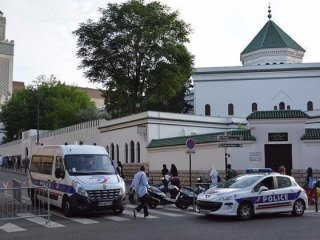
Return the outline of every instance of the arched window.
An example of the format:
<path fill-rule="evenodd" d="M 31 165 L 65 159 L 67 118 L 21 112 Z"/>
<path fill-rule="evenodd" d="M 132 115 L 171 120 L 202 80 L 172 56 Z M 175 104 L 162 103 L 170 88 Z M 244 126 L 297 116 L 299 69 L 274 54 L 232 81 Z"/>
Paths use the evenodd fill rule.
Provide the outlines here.
<path fill-rule="evenodd" d="M 279 110 L 285 110 L 285 103 L 284 102 L 280 102 L 279 105 Z"/>
<path fill-rule="evenodd" d="M 114 145 L 115 144 L 111 143 L 111 159 L 114 160 L 115 159 L 114 156 Z"/>
<path fill-rule="evenodd" d="M 128 145 L 126 142 L 125 147 L 125 162 L 128 163 Z"/>
<path fill-rule="evenodd" d="M 313 111 L 313 102 L 312 101 L 308 101 L 307 104 L 307 111 Z"/>
<path fill-rule="evenodd" d="M 252 112 L 254 112 L 258 110 L 257 103 L 252 103 Z"/>
<path fill-rule="evenodd" d="M 291 109 L 290 105 L 287 105 L 287 110 L 290 110 Z"/>
<path fill-rule="evenodd" d="M 274 106 L 274 110 L 277 110 L 277 106 Z"/>
<path fill-rule="evenodd" d="M 228 115 L 234 115 L 234 108 L 233 104 L 230 103 L 228 106 Z"/>
<path fill-rule="evenodd" d="M 135 162 L 135 152 L 134 143 L 132 140 L 130 143 L 130 162 L 133 163 Z"/>
<path fill-rule="evenodd" d="M 116 160 L 119 161 L 119 146 L 117 143 L 116 148 Z"/>
<path fill-rule="evenodd" d="M 138 141 L 136 146 L 137 158 L 137 162 L 140 163 L 140 144 Z"/>
<path fill-rule="evenodd" d="M 209 104 L 206 104 L 205 107 L 205 116 L 211 116 L 211 108 Z"/>
<path fill-rule="evenodd" d="M 106 150 L 110 156 L 109 147 L 107 144 L 106 149 Z"/>

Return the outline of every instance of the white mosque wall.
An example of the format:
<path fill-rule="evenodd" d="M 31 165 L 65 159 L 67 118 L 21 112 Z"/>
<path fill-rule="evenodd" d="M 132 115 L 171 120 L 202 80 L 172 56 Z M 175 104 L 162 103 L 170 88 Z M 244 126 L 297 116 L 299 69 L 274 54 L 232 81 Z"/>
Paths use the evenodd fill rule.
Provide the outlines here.
<path fill-rule="evenodd" d="M 276 105 L 279 110 L 279 103 L 284 101 L 286 110 L 288 106 L 293 110 L 299 109 L 303 111 L 307 111 L 307 102 L 312 100 L 314 109 L 319 109 L 320 105 L 320 100 L 318 96 L 318 90 L 320 87 L 320 63 L 313 64 L 291 64 L 264 66 L 224 67 L 226 68 L 199 68 L 193 77 L 194 85 L 194 110 L 196 115 L 205 115 L 205 104 L 211 105 L 211 116 L 219 116 L 224 117 L 228 116 L 228 104 L 234 104 L 234 116 L 243 117 L 247 117 L 252 111 L 252 103 L 257 103 L 258 111 L 273 110 Z"/>

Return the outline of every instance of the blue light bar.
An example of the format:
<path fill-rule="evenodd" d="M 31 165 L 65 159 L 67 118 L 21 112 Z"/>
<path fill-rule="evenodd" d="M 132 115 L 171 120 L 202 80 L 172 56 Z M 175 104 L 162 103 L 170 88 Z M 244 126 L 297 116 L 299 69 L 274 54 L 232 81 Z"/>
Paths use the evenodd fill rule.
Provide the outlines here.
<path fill-rule="evenodd" d="M 270 168 L 248 168 L 247 170 L 246 168 L 246 172 L 247 174 L 254 173 L 271 173 L 272 171 L 272 169 Z"/>

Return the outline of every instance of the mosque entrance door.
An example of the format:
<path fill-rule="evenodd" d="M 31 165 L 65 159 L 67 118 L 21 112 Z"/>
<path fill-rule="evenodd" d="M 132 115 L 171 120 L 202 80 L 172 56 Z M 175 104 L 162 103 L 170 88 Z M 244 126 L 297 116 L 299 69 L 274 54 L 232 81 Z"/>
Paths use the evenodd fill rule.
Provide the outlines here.
<path fill-rule="evenodd" d="M 286 169 L 286 174 L 291 175 L 292 163 L 292 145 L 290 144 L 266 144 L 265 147 L 265 166 L 266 168 L 270 168 L 274 171 L 278 171 L 279 166 L 283 165 Z"/>

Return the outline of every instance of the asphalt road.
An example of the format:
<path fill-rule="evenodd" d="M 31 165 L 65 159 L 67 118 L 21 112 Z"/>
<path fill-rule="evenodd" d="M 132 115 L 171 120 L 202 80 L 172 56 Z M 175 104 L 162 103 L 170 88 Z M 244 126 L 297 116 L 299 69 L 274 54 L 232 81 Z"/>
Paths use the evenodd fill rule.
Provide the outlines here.
<path fill-rule="evenodd" d="M 127 205 L 125 212 L 121 215 L 105 214 L 79 216 L 75 218 L 65 218 L 60 210 L 55 208 L 52 209 L 51 226 L 40 221 L 35 222 L 32 218 L 28 219 L 10 220 L 6 221 L 0 220 L 0 240 L 36 239 L 55 240 L 59 239 L 68 240 L 104 240 L 109 239 L 119 240 L 123 239 L 154 240 L 171 240 L 221 239 L 226 240 L 257 239 L 261 240 L 280 239 L 301 239 L 306 238 L 309 240 L 320 239 L 320 213 L 308 212 L 302 217 L 293 217 L 289 214 L 271 215 L 258 216 L 249 221 L 241 222 L 232 217 L 225 217 L 205 216 L 188 211 L 179 210 L 173 206 L 159 207 L 157 209 L 150 211 L 151 219 L 144 219 L 139 215 L 137 219 L 133 219 L 132 209 L 134 205 Z M 21 181 L 25 181 L 26 177 L 18 174 L 6 173 L 0 171 L 0 182 L 4 181 L 9 181 L 14 177 Z M 9 232 L 10 229 L 15 230 L 20 229 L 20 231 Z"/>

